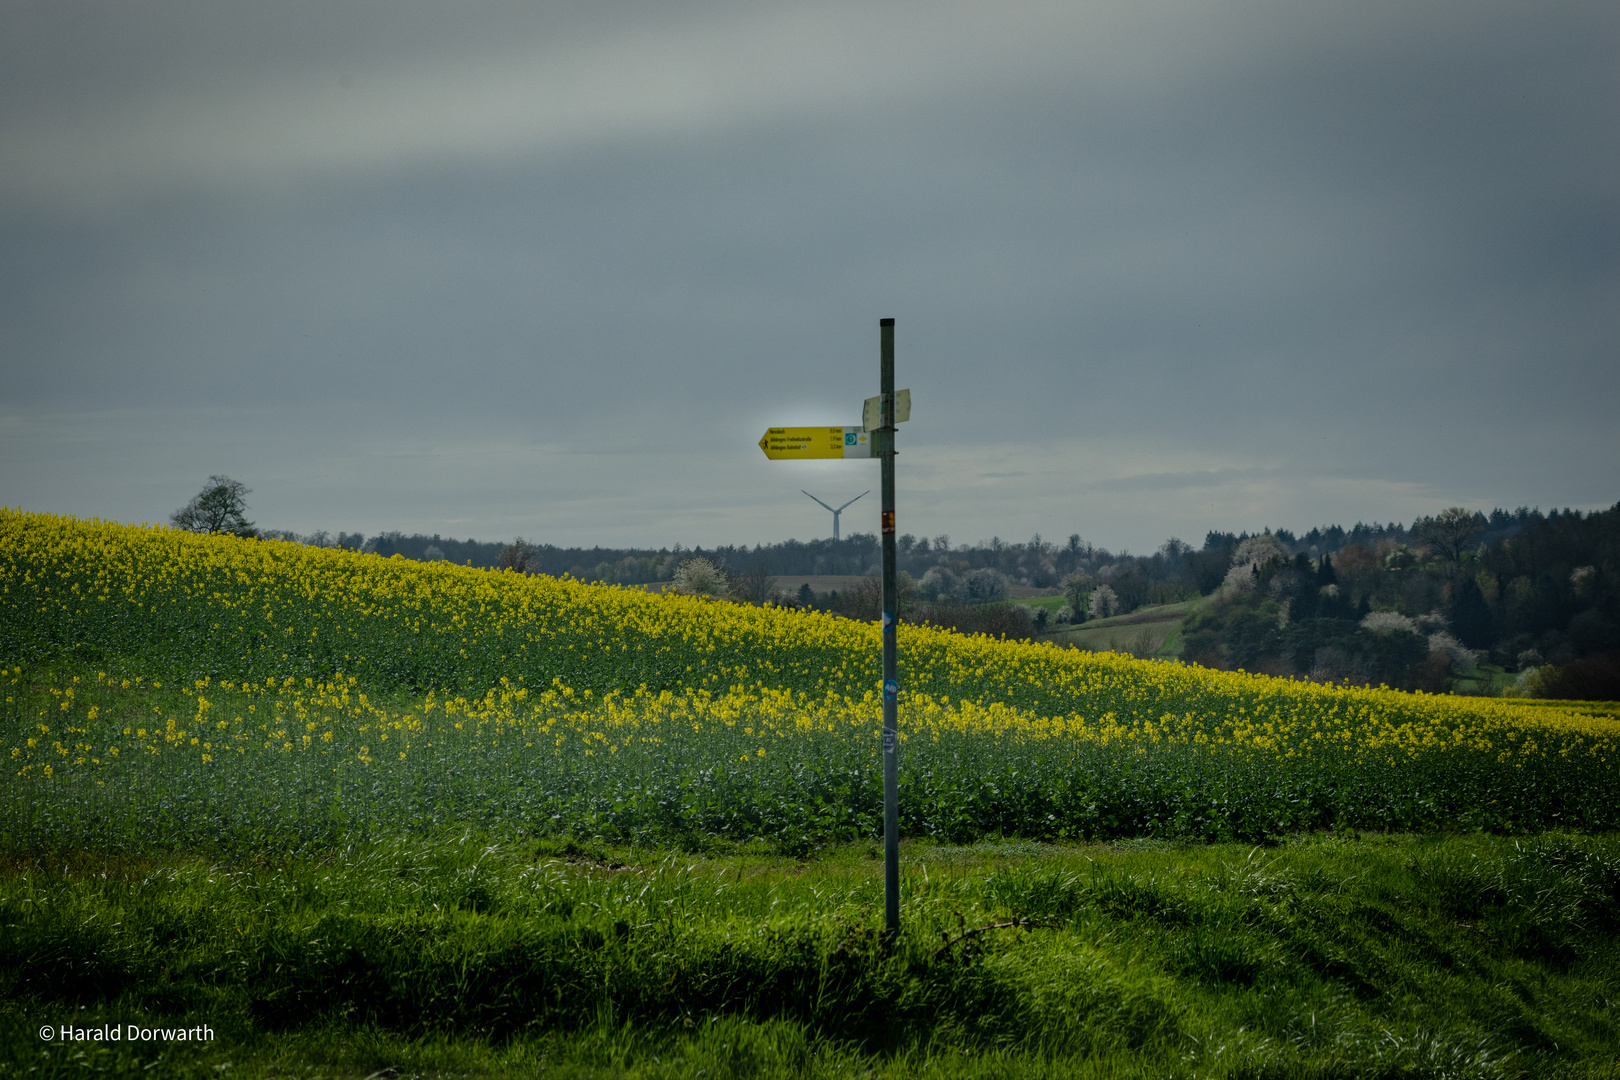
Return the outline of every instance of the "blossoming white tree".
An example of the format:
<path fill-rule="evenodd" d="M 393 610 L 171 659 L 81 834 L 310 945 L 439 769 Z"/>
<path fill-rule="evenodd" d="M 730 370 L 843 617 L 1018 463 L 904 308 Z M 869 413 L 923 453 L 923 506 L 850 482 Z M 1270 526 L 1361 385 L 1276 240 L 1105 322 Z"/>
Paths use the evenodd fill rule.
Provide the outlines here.
<path fill-rule="evenodd" d="M 730 584 L 724 572 L 708 559 L 699 556 L 688 559 L 679 566 L 673 576 L 673 591 L 688 595 L 704 595 L 716 597 L 724 597 L 730 594 Z"/>

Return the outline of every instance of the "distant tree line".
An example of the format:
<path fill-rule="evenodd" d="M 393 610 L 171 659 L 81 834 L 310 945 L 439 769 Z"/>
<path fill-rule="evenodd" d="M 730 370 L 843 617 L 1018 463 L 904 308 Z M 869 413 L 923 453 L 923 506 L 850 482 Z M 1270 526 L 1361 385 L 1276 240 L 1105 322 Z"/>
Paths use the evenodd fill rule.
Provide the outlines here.
<path fill-rule="evenodd" d="M 1328 681 L 1445 691 L 1457 676 L 1486 661 L 1521 673 L 1521 690 L 1528 696 L 1609 699 L 1620 697 L 1620 517 L 1619 506 L 1597 513 L 1524 511 L 1486 515 L 1455 507 L 1370 543 L 1354 542 L 1313 557 L 1281 533 L 1239 539 L 1211 534 L 1209 552 L 1229 552 L 1226 574 L 1211 592 L 1216 600 L 1188 621 L 1184 629 L 1182 656 L 1195 663 Z"/>
<path fill-rule="evenodd" d="M 1597 512 L 1493 509 L 1488 515 L 1456 507 L 1412 522 L 1318 527 L 1299 535 L 1284 529 L 1248 533 L 1208 532 L 1198 550 L 1174 537 L 1146 556 L 1096 547 L 1075 534 L 1059 545 L 1036 535 L 1021 543 L 1000 539 L 956 545 L 948 535 L 897 538 L 903 617 L 968 630 L 1030 637 L 1029 612 L 1006 604 L 1011 586 L 1063 591 L 1059 621 L 1079 622 L 1198 597 L 1215 597 L 1184 628 L 1183 657 L 1202 664 L 1329 680 L 1442 690 L 1457 672 L 1485 659 L 1525 674 L 1526 693 L 1597 698 L 1620 697 L 1620 510 Z M 763 545 L 646 548 L 562 547 L 525 541 L 484 542 L 421 534 L 297 533 L 257 528 L 246 518 L 245 485 L 214 475 L 194 499 L 170 518 L 177 527 L 365 551 L 381 555 L 630 585 L 659 582 L 710 581 L 698 590 L 739 600 L 815 607 L 859 618 L 877 617 L 880 545 L 874 534 Z M 824 575 L 874 579 L 840 591 L 773 590 L 771 578 Z"/>

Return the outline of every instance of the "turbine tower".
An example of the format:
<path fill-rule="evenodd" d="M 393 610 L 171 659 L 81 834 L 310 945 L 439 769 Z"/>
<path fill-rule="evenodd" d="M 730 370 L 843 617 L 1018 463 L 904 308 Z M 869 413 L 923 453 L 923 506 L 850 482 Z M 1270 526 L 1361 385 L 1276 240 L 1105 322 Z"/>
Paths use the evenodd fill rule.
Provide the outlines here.
<path fill-rule="evenodd" d="M 800 490 L 833 514 L 834 540 L 839 540 L 839 525 L 840 515 L 842 511 L 870 491 L 863 492 L 836 509 L 806 491 Z"/>

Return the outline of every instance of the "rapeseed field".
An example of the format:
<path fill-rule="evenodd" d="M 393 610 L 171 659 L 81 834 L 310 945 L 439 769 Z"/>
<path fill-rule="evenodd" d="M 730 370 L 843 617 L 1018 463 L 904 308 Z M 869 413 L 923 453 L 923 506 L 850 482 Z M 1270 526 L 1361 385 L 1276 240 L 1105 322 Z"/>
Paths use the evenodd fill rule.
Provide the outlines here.
<path fill-rule="evenodd" d="M 579 834 L 654 841 L 767 838 L 792 850 L 875 831 L 879 800 L 878 627 L 832 617 L 340 551 L 8 511 L 0 514 L 0 654 L 6 698 L 0 745 L 21 800 L 10 801 L 0 828 L 31 847 L 88 838 L 108 846 L 323 844 L 340 835 L 428 832 L 467 825 L 524 835 Z M 902 626 L 901 635 L 902 829 L 956 841 L 993 835 L 1047 838 L 1146 835 L 1257 839 L 1306 828 L 1613 828 L 1620 819 L 1620 721 L 1599 711 L 1310 684 Z"/>
<path fill-rule="evenodd" d="M 1437 1076 L 1613 1076 L 1620 875 L 1617 721 L 1610 707 L 1478 700 L 1317 685 L 901 627 L 901 933 L 880 934 L 878 628 L 842 619 L 350 553 L 0 511 L 0 1073 L 194 1076 L 557 1075 L 706 1077 Z M 75 1031 L 210 1027 L 210 1042 L 50 1041 L 70 1020 Z"/>

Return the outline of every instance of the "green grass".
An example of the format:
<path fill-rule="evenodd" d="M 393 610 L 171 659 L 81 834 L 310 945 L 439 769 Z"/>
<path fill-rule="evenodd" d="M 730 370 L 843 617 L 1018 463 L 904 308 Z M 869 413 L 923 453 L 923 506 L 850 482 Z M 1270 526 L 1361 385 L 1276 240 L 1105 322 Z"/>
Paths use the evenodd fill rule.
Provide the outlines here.
<path fill-rule="evenodd" d="M 1089 625 L 1103 626 L 1122 625 L 1146 621 L 1178 620 L 1191 613 L 1193 609 L 1201 603 L 1201 599 L 1189 599 L 1170 604 L 1146 605 L 1126 614 L 1118 615 L 1090 621 Z"/>
<path fill-rule="evenodd" d="M 963 847 L 909 841 L 903 849 L 903 936 L 890 946 L 882 940 L 879 847 L 870 841 L 834 847 L 805 862 L 746 845 L 701 855 L 564 840 L 494 843 L 473 836 L 345 846 L 315 857 L 241 859 L 5 856 L 0 866 L 0 1072 L 64 1075 L 91 1068 L 137 1075 L 310 1075 L 532 1075 L 686 1077 L 936 1076 L 1473 1077 L 1610 1075 L 1620 1051 L 1620 835 L 1534 837 L 1298 836 L 1270 849 L 1141 841 L 1111 846 L 994 841 Z M 44 1024 L 210 1025 L 216 1040 L 194 1047 L 40 1042 Z"/>
<path fill-rule="evenodd" d="M 1459 694 L 1485 696 L 1501 696 L 1504 690 L 1516 685 L 1518 673 L 1509 672 L 1499 665 L 1489 664 L 1481 664 L 1471 671 L 1459 674 L 1453 678 L 1453 691 Z"/>
<path fill-rule="evenodd" d="M 1174 604 L 1143 607 L 1127 615 L 1095 620 L 1073 626 L 1053 627 L 1039 639 L 1061 645 L 1089 650 L 1129 653 L 1138 657 L 1172 658 L 1179 656 L 1180 628 L 1198 601 L 1184 601 Z"/>

